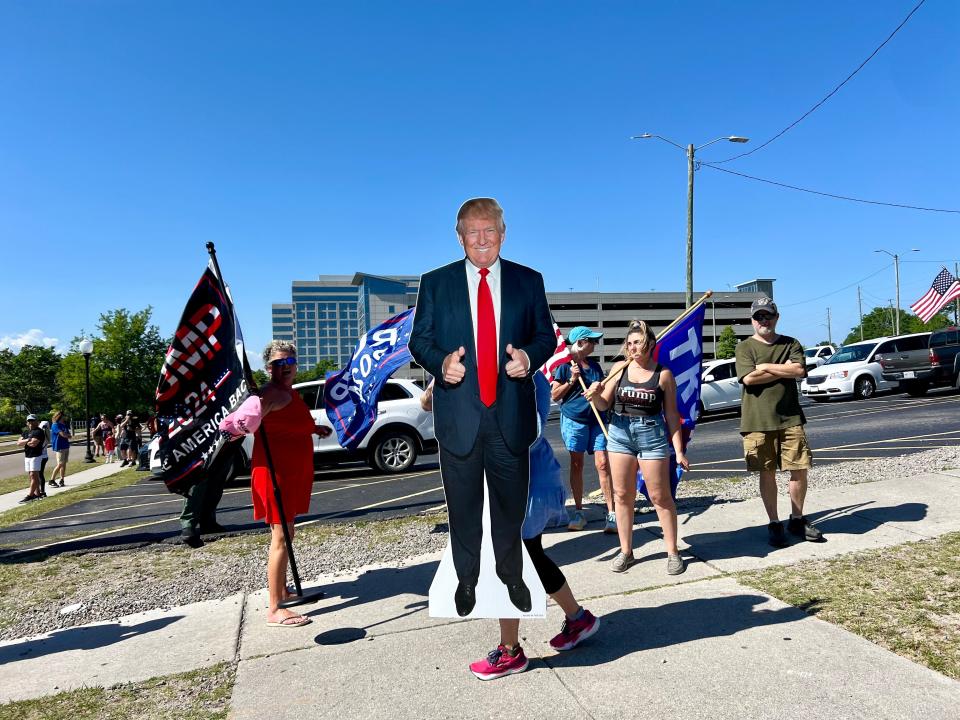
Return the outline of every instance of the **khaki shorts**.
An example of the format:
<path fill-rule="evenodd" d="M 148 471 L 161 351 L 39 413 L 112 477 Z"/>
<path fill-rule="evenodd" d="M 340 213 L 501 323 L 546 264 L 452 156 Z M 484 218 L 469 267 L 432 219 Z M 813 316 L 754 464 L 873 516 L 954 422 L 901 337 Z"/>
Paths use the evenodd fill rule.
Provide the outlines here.
<path fill-rule="evenodd" d="M 780 430 L 742 433 L 743 439 L 744 454 L 748 470 L 752 471 L 771 470 L 800 470 L 809 469 L 812 464 L 812 455 L 808 445 L 802 424 Z"/>
<path fill-rule="evenodd" d="M 64 465 L 68 462 L 69 454 L 69 448 L 67 449 L 54 452 L 56 459 L 58 465 Z"/>

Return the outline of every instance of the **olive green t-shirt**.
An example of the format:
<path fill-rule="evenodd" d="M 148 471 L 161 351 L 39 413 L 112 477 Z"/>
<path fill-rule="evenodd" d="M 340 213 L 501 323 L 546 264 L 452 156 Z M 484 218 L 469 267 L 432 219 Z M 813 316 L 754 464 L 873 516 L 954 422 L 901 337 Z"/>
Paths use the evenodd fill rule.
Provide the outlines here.
<path fill-rule="evenodd" d="M 782 378 L 770 383 L 742 386 L 741 432 L 769 431 L 787 428 L 805 424 L 806 420 L 800 406 L 797 382 L 794 378 Z M 761 363 L 784 364 L 791 361 L 805 368 L 805 360 L 802 347 L 796 339 L 780 334 L 772 344 L 766 344 L 751 337 L 740 342 L 736 347 L 736 373 L 740 382 Z"/>

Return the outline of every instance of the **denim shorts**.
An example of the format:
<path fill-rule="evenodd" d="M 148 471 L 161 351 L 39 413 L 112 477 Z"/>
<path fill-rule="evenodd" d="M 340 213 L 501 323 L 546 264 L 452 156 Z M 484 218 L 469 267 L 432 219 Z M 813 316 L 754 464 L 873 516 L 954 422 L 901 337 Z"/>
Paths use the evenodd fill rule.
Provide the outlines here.
<path fill-rule="evenodd" d="M 597 451 L 602 451 L 607 449 L 606 439 L 599 425 L 595 424 L 588 424 L 572 420 L 561 414 L 561 421 L 560 425 L 561 435 L 567 450 L 571 452 L 587 452 L 592 454 Z"/>
<path fill-rule="evenodd" d="M 665 459 L 669 457 L 670 448 L 667 438 L 666 426 L 662 415 L 643 417 L 634 417 L 613 413 L 609 427 L 609 439 L 607 447 L 609 452 L 632 455 L 641 460 L 656 459 Z"/>

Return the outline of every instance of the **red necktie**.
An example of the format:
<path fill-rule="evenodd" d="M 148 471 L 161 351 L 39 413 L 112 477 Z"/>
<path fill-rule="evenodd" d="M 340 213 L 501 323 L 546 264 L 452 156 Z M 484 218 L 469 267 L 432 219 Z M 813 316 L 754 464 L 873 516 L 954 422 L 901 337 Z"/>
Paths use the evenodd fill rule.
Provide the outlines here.
<path fill-rule="evenodd" d="M 485 406 L 489 407 L 496 401 L 496 390 L 498 370 L 497 365 L 496 338 L 496 327 L 492 295 L 486 277 L 490 273 L 488 268 L 479 269 L 480 279 L 477 302 L 477 344 L 478 374 L 480 397 Z"/>

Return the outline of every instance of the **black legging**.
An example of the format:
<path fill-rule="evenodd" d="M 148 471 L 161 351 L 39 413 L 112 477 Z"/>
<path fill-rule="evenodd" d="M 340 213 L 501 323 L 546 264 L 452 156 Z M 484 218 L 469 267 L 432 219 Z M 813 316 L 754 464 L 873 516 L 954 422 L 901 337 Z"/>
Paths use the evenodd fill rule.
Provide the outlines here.
<path fill-rule="evenodd" d="M 542 533 L 530 539 L 524 539 L 523 542 L 533 563 L 542 584 L 547 594 L 552 595 L 561 589 L 566 582 L 565 577 L 559 568 L 545 553 L 542 547 Z"/>
<path fill-rule="evenodd" d="M 46 482 L 44 472 L 45 467 L 48 461 L 48 457 L 42 457 L 41 462 L 39 474 L 39 491 L 42 495 L 45 491 L 45 486 Z"/>

